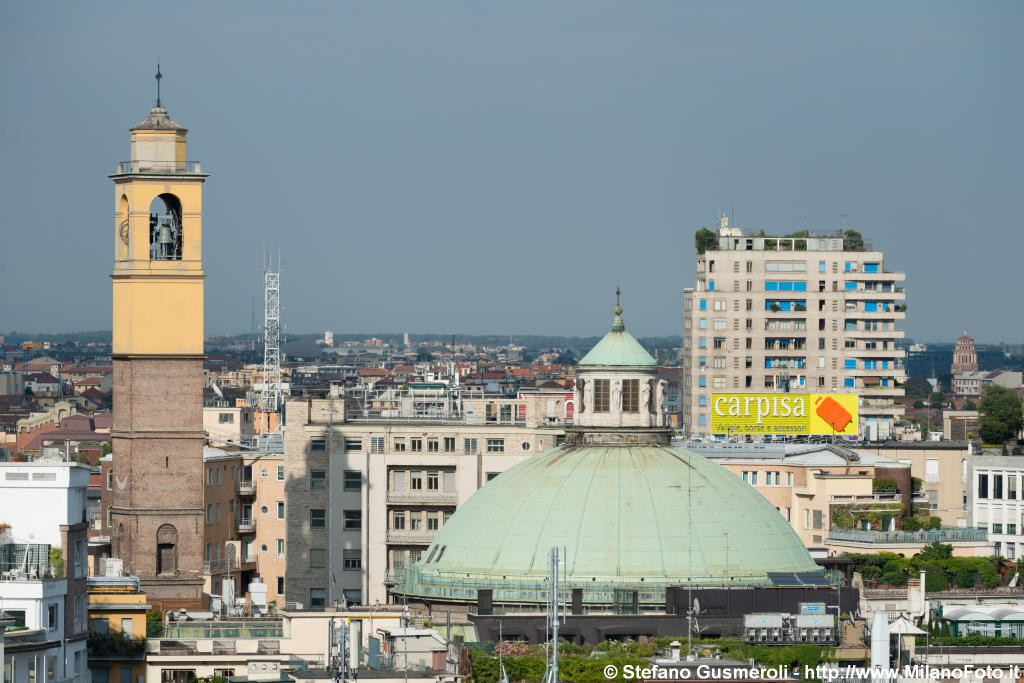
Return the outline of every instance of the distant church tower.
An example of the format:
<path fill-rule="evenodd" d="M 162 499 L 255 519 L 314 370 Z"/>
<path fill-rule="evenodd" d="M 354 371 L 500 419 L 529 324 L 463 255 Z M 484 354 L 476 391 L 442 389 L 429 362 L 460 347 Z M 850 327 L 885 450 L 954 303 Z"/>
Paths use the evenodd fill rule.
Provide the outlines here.
<path fill-rule="evenodd" d="M 975 371 L 979 369 L 976 349 L 974 340 L 968 335 L 965 329 L 963 334 L 956 342 L 951 369 L 951 374 L 955 375 L 960 372 Z"/>
<path fill-rule="evenodd" d="M 150 603 L 166 609 L 201 606 L 204 532 L 203 448 L 205 439 L 202 412 L 204 333 L 201 245 L 202 187 L 207 176 L 200 171 L 198 162 L 186 161 L 186 130 L 169 118 L 159 99 L 159 67 L 157 73 L 157 104 L 146 119 L 130 130 L 130 157 L 111 176 L 115 186 L 115 260 L 113 274 L 113 337 L 114 393 L 111 528 L 112 553 L 123 560 L 126 572 L 139 576 Z"/>

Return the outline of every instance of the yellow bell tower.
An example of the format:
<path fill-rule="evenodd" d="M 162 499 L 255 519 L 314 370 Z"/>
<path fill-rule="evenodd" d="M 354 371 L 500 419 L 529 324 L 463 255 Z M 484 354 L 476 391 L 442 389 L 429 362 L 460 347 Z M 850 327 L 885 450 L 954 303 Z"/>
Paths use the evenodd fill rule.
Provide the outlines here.
<path fill-rule="evenodd" d="M 150 599 L 166 608 L 195 607 L 201 605 L 203 544 L 203 429 L 202 406 L 204 346 L 202 244 L 202 188 L 206 177 L 198 163 L 186 159 L 186 129 L 170 119 L 159 98 L 160 68 L 157 72 L 157 104 L 146 119 L 130 129 L 130 157 L 110 176 L 115 185 L 115 255 L 113 275 L 113 336 L 112 357 L 114 365 L 113 484 L 110 533 L 113 554 L 123 560 L 125 570 L 139 577 Z"/>

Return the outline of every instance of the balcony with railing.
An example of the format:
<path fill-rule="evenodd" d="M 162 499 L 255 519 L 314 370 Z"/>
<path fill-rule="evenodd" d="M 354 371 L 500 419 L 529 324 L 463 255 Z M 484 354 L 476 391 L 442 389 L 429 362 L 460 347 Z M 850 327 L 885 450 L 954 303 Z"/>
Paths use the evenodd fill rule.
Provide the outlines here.
<path fill-rule="evenodd" d="M 47 544 L 30 544 L 11 543 L 0 545 L 0 581 L 49 581 L 63 578 L 63 562 L 55 557 L 51 562 L 51 546 Z"/>
<path fill-rule="evenodd" d="M 435 530 L 388 530 L 386 533 L 386 542 L 394 544 L 419 544 L 430 545 L 438 532 Z"/>
<path fill-rule="evenodd" d="M 251 533 L 255 531 L 255 525 L 253 517 L 240 517 L 237 522 L 236 529 L 242 533 Z"/>
<path fill-rule="evenodd" d="M 889 545 L 898 544 L 929 544 L 937 541 L 943 543 L 974 542 L 988 542 L 987 530 L 982 529 L 953 527 L 939 529 L 923 530 L 917 532 L 895 531 L 890 532 L 869 530 L 832 529 L 827 539 L 831 542 L 846 542 Z"/>
<path fill-rule="evenodd" d="M 236 483 L 236 492 L 241 495 L 248 496 L 255 495 L 255 491 L 256 485 L 254 480 L 250 479 L 246 480 L 238 480 Z"/>
<path fill-rule="evenodd" d="M 442 505 L 455 505 L 457 502 L 457 494 L 454 492 L 443 492 L 435 490 L 406 490 L 402 491 L 388 491 L 386 495 L 386 503 L 405 504 Z"/>
<path fill-rule="evenodd" d="M 201 174 L 201 162 L 194 160 L 189 161 L 167 160 L 133 160 L 118 162 L 116 175 L 133 174 Z"/>

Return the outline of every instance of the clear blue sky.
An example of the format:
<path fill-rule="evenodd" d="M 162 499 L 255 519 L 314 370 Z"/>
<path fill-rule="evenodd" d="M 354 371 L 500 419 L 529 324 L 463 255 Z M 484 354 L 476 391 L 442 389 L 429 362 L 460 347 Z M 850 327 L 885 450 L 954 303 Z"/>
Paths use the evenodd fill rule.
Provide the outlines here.
<path fill-rule="evenodd" d="M 164 101 L 172 117 L 189 129 L 189 153 L 212 174 L 204 189 L 207 333 L 248 331 L 251 297 L 261 297 L 261 245 L 281 244 L 286 330 L 601 334 L 610 324 L 615 285 L 621 284 L 628 328 L 639 336 L 681 333 L 681 290 L 694 279 L 693 232 L 724 210 L 745 230 L 835 229 L 840 217 L 886 251 L 890 266 L 908 271 L 908 334 L 916 339 L 953 341 L 966 326 L 979 341 L 1024 341 L 1021 200 L 1024 177 L 1021 128 L 1024 4 L 1017 2 L 778 3 L 588 2 L 139 3 L 7 2 L 0 7 L 1 200 L 0 330 L 54 331 L 109 328 L 114 199 L 109 174 L 128 153 L 128 130 L 153 106 L 155 61 L 162 61 Z"/>

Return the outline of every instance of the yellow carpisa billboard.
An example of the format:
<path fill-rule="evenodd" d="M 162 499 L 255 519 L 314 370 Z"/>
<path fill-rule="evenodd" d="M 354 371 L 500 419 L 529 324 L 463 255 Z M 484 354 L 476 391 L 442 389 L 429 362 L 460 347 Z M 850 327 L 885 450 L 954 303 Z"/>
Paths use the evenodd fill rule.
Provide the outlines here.
<path fill-rule="evenodd" d="M 711 399 L 711 433 L 723 434 L 834 435 L 850 436 L 858 434 L 858 396 L 854 394 L 770 394 L 748 393 L 713 393 Z"/>

